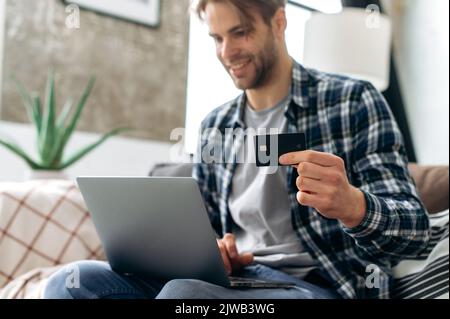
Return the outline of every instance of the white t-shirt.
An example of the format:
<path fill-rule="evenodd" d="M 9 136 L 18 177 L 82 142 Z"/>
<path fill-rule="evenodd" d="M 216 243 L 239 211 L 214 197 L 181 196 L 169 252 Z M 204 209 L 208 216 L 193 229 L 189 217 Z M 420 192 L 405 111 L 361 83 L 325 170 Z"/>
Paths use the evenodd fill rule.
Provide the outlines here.
<path fill-rule="evenodd" d="M 255 163 L 254 137 L 248 134 L 246 140 L 240 152 L 244 152 L 245 160 L 244 164 L 238 164 L 232 182 L 232 189 L 229 199 L 229 206 L 232 217 L 235 223 L 233 232 L 236 237 L 238 252 L 252 252 L 255 257 L 255 262 L 264 265 L 281 270 L 298 278 L 304 278 L 308 272 L 318 266 L 318 262 L 312 259 L 311 255 L 305 251 L 292 225 L 291 208 L 287 186 L 287 167 L 257 167 Z M 273 107 L 259 112 L 247 105 L 244 116 L 244 121 L 247 127 L 253 129 L 258 133 L 271 134 L 270 129 L 278 129 L 278 133 L 285 133 L 287 129 L 287 120 L 284 114 L 287 107 L 291 100 L 290 95 Z M 265 129 L 265 132 L 258 132 L 258 130 Z"/>

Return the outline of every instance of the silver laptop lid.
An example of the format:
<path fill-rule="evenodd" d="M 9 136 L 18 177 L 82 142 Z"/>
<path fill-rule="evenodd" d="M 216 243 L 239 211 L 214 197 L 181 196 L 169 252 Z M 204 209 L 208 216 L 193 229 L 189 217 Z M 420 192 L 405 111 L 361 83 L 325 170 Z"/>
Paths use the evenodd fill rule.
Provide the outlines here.
<path fill-rule="evenodd" d="M 167 280 L 183 278 L 199 279 L 223 286 L 230 285 L 208 216 L 196 181 L 192 178 L 122 177 L 78 177 L 77 181 L 94 223 L 111 267 L 117 272 L 134 274 L 147 278 Z"/>

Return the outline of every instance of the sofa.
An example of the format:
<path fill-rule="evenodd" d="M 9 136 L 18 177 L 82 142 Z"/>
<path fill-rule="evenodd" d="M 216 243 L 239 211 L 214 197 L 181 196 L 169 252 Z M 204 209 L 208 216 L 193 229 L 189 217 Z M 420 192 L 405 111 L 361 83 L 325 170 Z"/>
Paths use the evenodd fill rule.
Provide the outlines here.
<path fill-rule="evenodd" d="M 66 264 L 74 261 L 87 259 L 106 260 L 101 245 L 81 195 L 74 181 L 68 180 L 42 180 L 19 183 L 0 183 L 0 298 L 41 298 L 49 276 Z M 410 164 L 409 168 L 412 176 L 415 181 L 421 198 L 430 215 L 432 227 L 432 237 L 429 247 L 421 254 L 414 259 L 402 261 L 392 269 L 396 283 L 392 291 L 392 298 L 412 299 L 424 299 L 449 298 L 448 269 L 449 248 L 448 229 L 449 185 L 449 166 L 426 166 Z M 164 164 L 156 164 L 148 175 L 153 176 L 172 176 L 189 177 L 192 172 L 192 164 Z"/>

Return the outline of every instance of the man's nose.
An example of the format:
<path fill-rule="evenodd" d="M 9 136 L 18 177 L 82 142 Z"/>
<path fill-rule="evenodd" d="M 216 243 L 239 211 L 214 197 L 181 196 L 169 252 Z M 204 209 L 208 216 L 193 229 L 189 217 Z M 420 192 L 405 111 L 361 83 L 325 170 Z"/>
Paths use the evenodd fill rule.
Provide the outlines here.
<path fill-rule="evenodd" d="M 232 40 L 227 40 L 224 40 L 221 47 L 220 53 L 222 60 L 226 61 L 230 61 L 234 58 L 233 57 L 237 55 L 239 51 L 239 49 Z"/>

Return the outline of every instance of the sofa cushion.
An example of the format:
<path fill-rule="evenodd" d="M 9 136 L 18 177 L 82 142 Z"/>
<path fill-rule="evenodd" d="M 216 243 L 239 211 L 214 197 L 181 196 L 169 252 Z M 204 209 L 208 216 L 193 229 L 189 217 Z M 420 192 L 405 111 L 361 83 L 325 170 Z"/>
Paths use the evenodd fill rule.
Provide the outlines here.
<path fill-rule="evenodd" d="M 105 259 L 101 245 L 95 229 L 80 192 L 74 181 L 60 181 L 43 180 L 20 183 L 0 183 L 0 288 L 31 270 L 42 267 L 52 267 L 74 261 L 86 259 Z"/>
<path fill-rule="evenodd" d="M 416 184 L 420 196 L 429 213 L 432 214 L 449 209 L 449 166 L 426 166 L 414 164 L 410 164 L 409 167 L 410 172 Z"/>
<path fill-rule="evenodd" d="M 447 210 L 446 212 L 435 214 L 430 216 L 431 232 L 431 239 L 427 248 L 419 255 L 413 258 L 403 260 L 393 268 L 393 274 L 396 280 L 391 293 L 392 298 L 405 299 L 449 299 L 449 214 Z"/>

